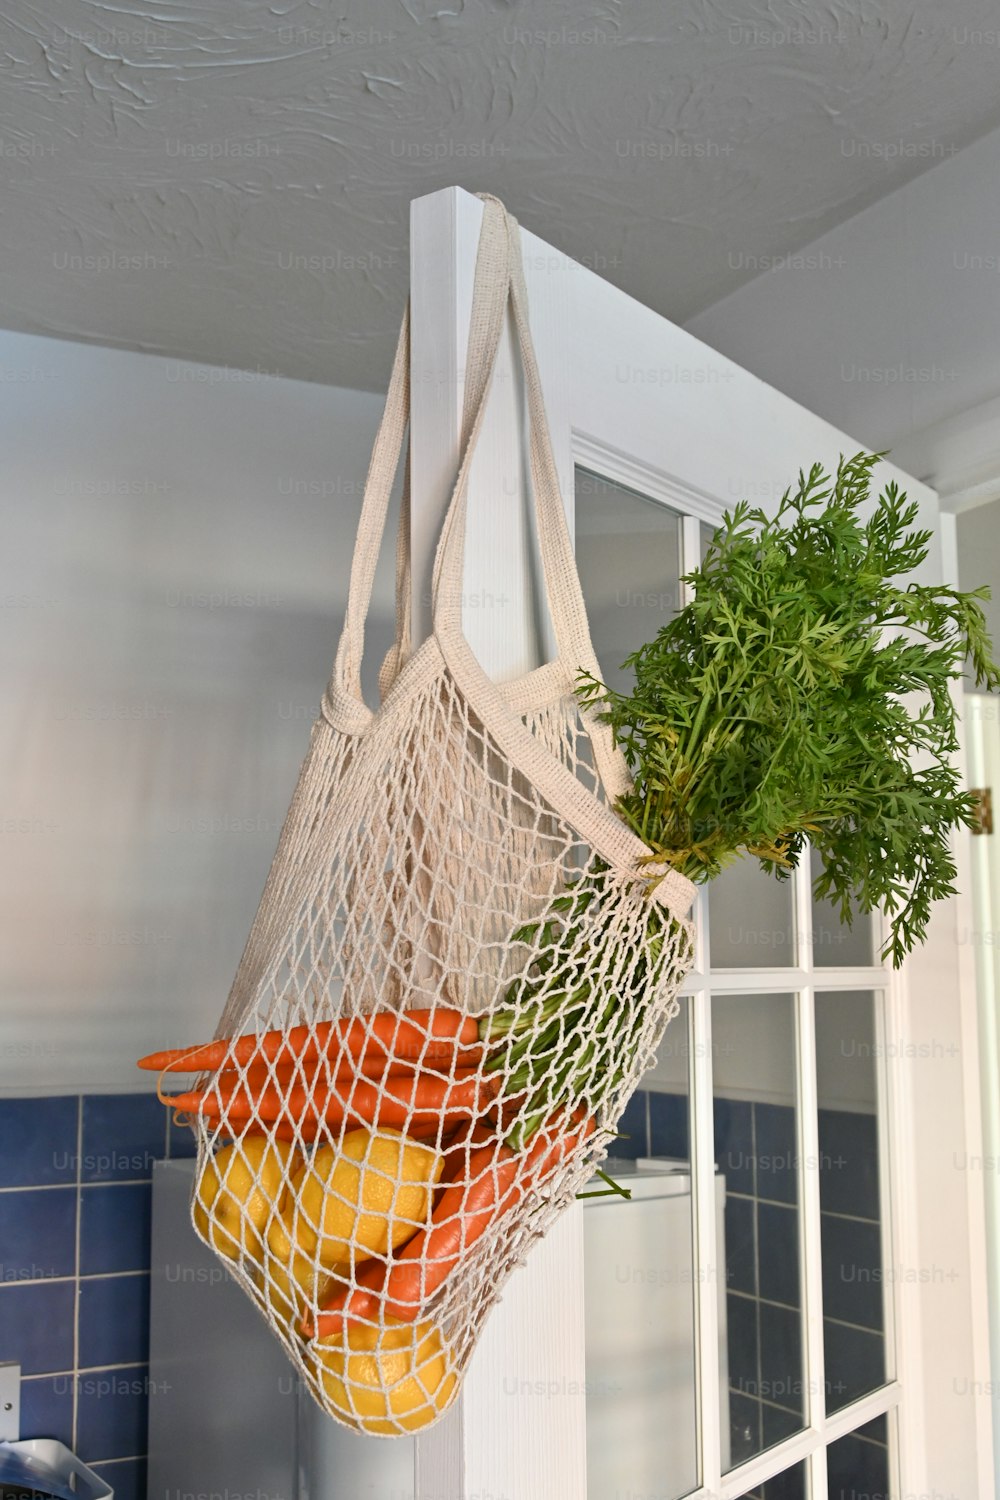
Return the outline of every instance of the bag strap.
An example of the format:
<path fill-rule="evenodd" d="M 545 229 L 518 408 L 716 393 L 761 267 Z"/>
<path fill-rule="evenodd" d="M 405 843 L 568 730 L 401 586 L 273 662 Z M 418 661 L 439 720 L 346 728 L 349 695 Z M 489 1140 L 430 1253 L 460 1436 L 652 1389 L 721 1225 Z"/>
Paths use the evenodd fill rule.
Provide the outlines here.
<path fill-rule="evenodd" d="M 518 226 L 498 198 L 480 193 L 484 209 L 477 257 L 466 367 L 459 471 L 434 558 L 433 627 L 446 658 L 449 646 L 464 641 L 461 606 L 469 471 L 486 410 L 508 306 L 513 308 L 514 327 L 524 372 L 529 419 L 530 469 L 546 596 L 561 664 L 571 680 L 581 668 L 600 676 L 567 526 L 529 321 Z M 338 700 L 341 722 L 351 702 L 356 710 L 356 727 L 361 730 L 371 718 L 361 692 L 360 676 L 366 620 L 394 482 L 410 415 L 410 307 L 403 315 L 386 401 L 369 465 L 350 576 L 347 611 L 328 692 Z M 408 464 L 396 554 L 396 627 L 394 644 L 382 664 L 378 683 L 384 698 L 411 649 L 410 624 L 409 477 Z M 609 728 L 592 713 L 584 713 L 598 769 L 608 797 L 614 799 L 629 787 L 627 768 Z"/>
<path fill-rule="evenodd" d="M 393 488 L 409 420 L 410 396 L 409 364 L 410 340 L 410 309 L 407 303 L 399 333 L 387 395 L 369 463 L 352 562 L 344 622 L 328 691 L 354 699 L 368 717 L 361 690 L 361 666 L 364 650 L 365 626 Z M 378 678 L 383 697 L 410 650 L 409 460 L 407 464 L 396 552 L 396 623 L 394 644 L 384 661 Z"/>
<path fill-rule="evenodd" d="M 462 609 L 469 474 L 486 411 L 507 307 L 512 306 L 516 344 L 523 369 L 528 410 L 530 473 L 545 594 L 556 640 L 557 658 L 570 682 L 580 670 L 602 675 L 591 640 L 585 604 L 567 524 L 530 324 L 518 225 L 498 199 L 480 194 L 484 201 L 484 216 L 476 269 L 466 373 L 465 435 L 459 471 L 435 556 L 433 596 L 434 633 L 449 664 L 457 657 L 472 657 L 463 630 Z M 628 789 L 630 782 L 625 762 L 609 727 L 593 712 L 584 715 L 602 783 L 612 800 Z"/>
<path fill-rule="evenodd" d="M 585 607 L 570 541 L 529 322 L 518 226 L 498 199 L 484 196 L 484 216 L 477 263 L 466 371 L 466 421 L 459 472 L 437 550 L 434 572 L 434 629 L 438 638 L 462 632 L 462 607 L 469 473 L 486 412 L 507 307 L 512 306 L 516 341 L 524 375 L 529 423 L 530 472 L 546 596 L 560 657 L 572 670 L 594 659 Z"/>

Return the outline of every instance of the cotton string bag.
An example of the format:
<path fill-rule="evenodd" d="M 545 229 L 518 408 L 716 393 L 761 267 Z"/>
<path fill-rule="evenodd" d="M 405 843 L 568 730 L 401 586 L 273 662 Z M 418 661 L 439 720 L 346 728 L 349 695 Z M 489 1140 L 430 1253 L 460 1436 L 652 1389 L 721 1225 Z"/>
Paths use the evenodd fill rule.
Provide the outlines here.
<path fill-rule="evenodd" d="M 381 707 L 373 712 L 360 692 L 365 620 L 409 413 L 409 315 L 404 316 L 387 399 L 367 478 L 340 647 L 256 916 L 215 1037 L 229 1039 L 221 1065 L 200 1079 L 200 1106 L 190 1115 L 199 1148 L 192 1220 L 272 1326 L 317 1402 L 342 1423 L 388 1437 L 427 1428 L 451 1404 L 485 1321 L 510 1274 L 593 1174 L 677 1004 L 676 992 L 692 961 L 691 882 L 662 866 L 612 809 L 629 778 L 609 729 L 573 695 L 581 668 L 599 676 L 565 518 L 530 331 L 518 227 L 499 201 L 484 195 L 467 362 L 460 468 L 434 557 L 432 633 L 417 648 L 411 643 L 407 492 L 397 548 L 396 638 L 380 672 Z M 468 480 L 508 309 L 525 380 L 534 517 L 556 657 L 513 681 L 492 682 L 463 636 L 462 597 Z"/>

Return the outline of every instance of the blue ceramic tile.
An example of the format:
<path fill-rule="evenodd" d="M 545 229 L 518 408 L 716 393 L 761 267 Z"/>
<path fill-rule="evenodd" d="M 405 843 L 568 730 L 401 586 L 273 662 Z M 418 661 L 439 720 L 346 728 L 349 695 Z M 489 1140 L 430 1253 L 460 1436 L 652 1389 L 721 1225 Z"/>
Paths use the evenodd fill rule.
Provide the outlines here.
<path fill-rule="evenodd" d="M 798 1311 L 762 1302 L 760 1306 L 760 1349 L 761 1395 L 766 1401 L 799 1412 L 802 1408 L 803 1378 L 801 1316 Z"/>
<path fill-rule="evenodd" d="M 756 1399 L 731 1391 L 729 1397 L 730 1441 L 730 1467 L 734 1467 L 758 1453 L 761 1448 L 761 1403 Z"/>
<path fill-rule="evenodd" d="M 828 1212 L 843 1213 L 874 1220 L 879 1219 L 878 1154 L 877 1124 L 874 1115 L 820 1109 L 819 1114 L 820 1178 L 821 1207 Z"/>
<path fill-rule="evenodd" d="M 731 1390 L 747 1396 L 758 1397 L 759 1391 L 757 1314 L 758 1304 L 752 1299 L 730 1293 L 727 1297 L 727 1337 L 729 1372 L 729 1383 Z"/>
<path fill-rule="evenodd" d="M 828 1500 L 859 1500 L 860 1496 L 888 1495 L 889 1491 L 888 1455 L 885 1447 L 863 1439 L 855 1432 L 830 1445 L 827 1451 Z"/>
<path fill-rule="evenodd" d="M 171 1159 L 190 1158 L 197 1154 L 197 1144 L 194 1132 L 190 1127 L 177 1124 L 174 1120 L 171 1112 L 167 1111 L 168 1116 L 169 1144 L 169 1155 Z"/>
<path fill-rule="evenodd" d="M 881 1237 L 879 1226 L 868 1221 L 843 1218 L 824 1213 L 821 1217 L 821 1233 L 824 1313 L 829 1317 L 877 1331 L 883 1328 L 883 1287 Z"/>
<path fill-rule="evenodd" d="M 839 1410 L 860 1396 L 878 1388 L 885 1382 L 885 1365 L 884 1340 L 882 1335 L 868 1332 L 824 1319 L 824 1342 L 828 1411 L 833 1412 Z"/>
<path fill-rule="evenodd" d="M 798 1170 L 795 1111 L 793 1107 L 769 1104 L 755 1104 L 756 1193 L 759 1197 L 793 1205 L 798 1199 Z"/>
<path fill-rule="evenodd" d="M 753 1194 L 755 1190 L 752 1106 L 748 1102 L 714 1099 L 715 1159 L 726 1180 L 727 1191 L 743 1194 Z"/>
<path fill-rule="evenodd" d="M 85 1463 L 136 1456 L 145 1452 L 147 1444 L 148 1398 L 148 1371 L 144 1365 L 135 1365 L 103 1370 L 90 1370 L 77 1375 L 77 1434 L 78 1454 Z"/>
<path fill-rule="evenodd" d="M 73 1376 L 66 1374 L 25 1379 L 21 1382 L 21 1435 L 23 1439 L 40 1438 L 56 1439 L 72 1449 L 73 1443 Z"/>
<path fill-rule="evenodd" d="M 144 1363 L 149 1359 L 149 1274 L 84 1279 L 81 1283 L 79 1302 L 79 1344 L 78 1367 L 82 1369 L 97 1366 Z"/>
<path fill-rule="evenodd" d="M 111 1463 L 94 1465 L 94 1471 L 113 1489 L 115 1500 L 147 1500 L 146 1459 L 134 1458 Z"/>
<path fill-rule="evenodd" d="M 24 1376 L 69 1370 L 73 1367 L 74 1344 L 75 1282 L 66 1281 L 29 1283 L 0 1287 L 0 1359 L 20 1362 Z"/>
<path fill-rule="evenodd" d="M 0 1187 L 37 1186 L 75 1182 L 77 1170 L 77 1142 L 78 1098 L 68 1097 L 0 1099 L 0 1140 L 4 1144 L 0 1160 Z"/>
<path fill-rule="evenodd" d="M 660 1157 L 672 1157 L 685 1161 L 689 1160 L 688 1103 L 686 1095 L 649 1091 L 650 1144 L 651 1154 Z"/>
<path fill-rule="evenodd" d="M 12 1190 L 0 1194 L 0 1284 L 74 1275 L 76 1267 L 76 1209 L 77 1191 L 75 1187 Z"/>
<path fill-rule="evenodd" d="M 792 1307 L 800 1306 L 799 1278 L 798 1213 L 797 1208 L 768 1203 L 757 1202 L 757 1219 L 760 1293 L 762 1298 Z"/>
<path fill-rule="evenodd" d="M 647 1096 L 644 1090 L 637 1090 L 629 1101 L 617 1125 L 618 1137 L 611 1142 L 609 1149 L 610 1155 L 632 1160 L 649 1155 L 646 1111 L 647 1107 Z"/>
<path fill-rule="evenodd" d="M 81 1192 L 80 1275 L 102 1274 L 134 1270 L 148 1270 L 150 1261 L 151 1185 L 147 1184 L 84 1187 Z"/>
<path fill-rule="evenodd" d="M 94 1095 L 83 1097 L 81 1180 L 87 1182 L 136 1180 L 151 1178 L 153 1162 L 166 1157 L 167 1113 L 154 1094 Z"/>
<path fill-rule="evenodd" d="M 727 1289 L 733 1291 L 739 1291 L 751 1296 L 757 1296 L 757 1284 L 756 1265 L 757 1259 L 754 1205 L 753 1199 L 736 1197 L 728 1195 L 725 1204 L 725 1234 Z"/>

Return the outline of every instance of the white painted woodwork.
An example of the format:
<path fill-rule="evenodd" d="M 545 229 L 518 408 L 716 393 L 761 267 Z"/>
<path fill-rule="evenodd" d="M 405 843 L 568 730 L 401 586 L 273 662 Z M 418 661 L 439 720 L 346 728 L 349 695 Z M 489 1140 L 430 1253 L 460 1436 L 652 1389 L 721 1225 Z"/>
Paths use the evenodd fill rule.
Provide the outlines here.
<path fill-rule="evenodd" d="M 696 1494 L 730 1500 L 793 1462 L 807 1459 L 818 1500 L 825 1494 L 825 1445 L 881 1413 L 899 1408 L 900 1493 L 942 1492 L 959 1500 L 982 1500 L 991 1473 L 981 1172 L 956 1170 L 957 1161 L 981 1157 L 975 1009 L 956 943 L 964 905 L 956 900 L 937 911 L 927 944 L 897 977 L 878 969 L 812 969 L 809 952 L 799 951 L 795 968 L 711 974 L 704 969 L 705 947 L 689 983 L 695 1039 L 710 1040 L 710 993 L 798 993 L 798 1090 L 803 1116 L 816 1105 L 810 1007 L 813 990 L 884 990 L 879 1088 L 884 1101 L 883 1214 L 891 1207 L 889 1326 L 898 1330 L 898 1379 L 828 1419 L 814 1395 L 807 1429 L 724 1478 L 716 1472 L 720 1413 L 711 1386 L 717 1315 L 714 1296 L 699 1296 L 704 1487 Z M 800 466 L 820 460 L 829 466 L 861 445 L 534 237 L 523 235 L 532 323 L 563 494 L 572 504 L 574 463 L 582 463 L 686 514 L 711 522 L 743 495 L 771 509 Z M 577 1253 L 559 1256 L 558 1275 L 546 1246 L 517 1274 L 493 1321 L 456 1416 L 419 1443 L 417 1500 L 462 1500 L 480 1490 L 523 1500 L 585 1500 L 580 1407 L 550 1401 L 543 1422 L 497 1399 L 498 1383 L 539 1368 L 538 1308 L 545 1307 L 548 1359 L 564 1384 L 584 1381 Z M 472 196 L 452 188 L 413 203 L 411 246 L 414 388 L 413 494 L 416 620 L 425 626 L 430 550 L 456 466 L 464 344 L 481 207 Z M 472 488 L 466 628 L 484 662 L 505 676 L 530 664 L 539 639 L 530 610 L 517 592 L 531 548 L 517 510 L 521 472 L 519 414 L 513 383 L 503 375 Z M 712 1245 L 711 1048 L 694 1046 L 691 1065 L 696 1246 Z M 817 1183 L 807 1159 L 800 1175 L 808 1380 L 821 1378 L 822 1364 Z M 904 481 L 934 539 L 920 578 L 940 581 L 950 566 L 940 547 L 937 498 L 925 485 Z M 803 1158 L 815 1147 L 814 1121 L 800 1126 Z M 506 602 L 490 612 L 477 603 L 477 589 Z M 800 932 L 809 921 L 804 881 L 799 881 Z M 704 933 L 708 903 L 700 897 L 696 910 Z M 566 1240 L 577 1232 L 572 1219 L 559 1228 Z M 899 473 L 884 464 L 878 478 Z"/>

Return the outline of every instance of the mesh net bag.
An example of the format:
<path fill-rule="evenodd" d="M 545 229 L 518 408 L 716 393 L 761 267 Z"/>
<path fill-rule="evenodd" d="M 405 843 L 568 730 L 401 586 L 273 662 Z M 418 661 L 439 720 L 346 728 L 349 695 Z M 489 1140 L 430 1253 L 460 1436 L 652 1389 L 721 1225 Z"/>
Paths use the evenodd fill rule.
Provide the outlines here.
<path fill-rule="evenodd" d="M 389 1437 L 426 1428 L 450 1405 L 489 1311 L 513 1269 L 592 1175 L 677 1003 L 676 992 L 692 961 L 691 883 L 661 866 L 611 809 L 628 778 L 608 729 L 576 702 L 573 685 L 581 667 L 598 675 L 563 510 L 530 335 L 517 226 L 496 200 L 485 198 L 467 366 L 462 462 L 436 554 L 433 633 L 414 651 L 409 638 L 408 499 L 397 549 L 397 639 L 382 668 L 380 710 L 367 708 L 359 689 L 364 622 L 408 415 L 408 322 L 404 319 L 390 389 L 369 472 L 340 648 L 264 892 L 214 1043 L 179 1056 L 171 1066 L 200 1073 L 190 1094 L 170 1097 L 192 1123 L 199 1147 L 192 1222 L 267 1318 L 320 1406 L 351 1428 Z M 535 519 L 557 658 L 513 682 L 492 683 L 462 635 L 462 578 L 467 480 L 507 309 L 512 309 L 527 394 Z"/>

